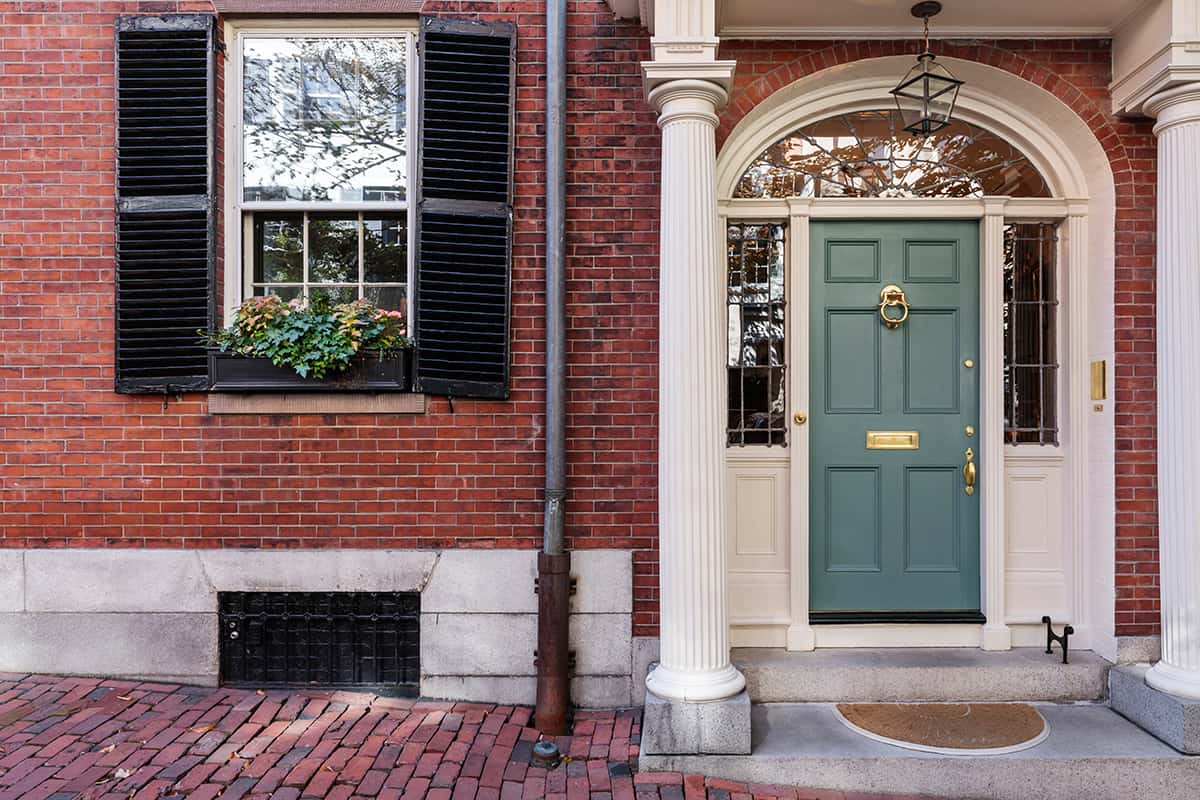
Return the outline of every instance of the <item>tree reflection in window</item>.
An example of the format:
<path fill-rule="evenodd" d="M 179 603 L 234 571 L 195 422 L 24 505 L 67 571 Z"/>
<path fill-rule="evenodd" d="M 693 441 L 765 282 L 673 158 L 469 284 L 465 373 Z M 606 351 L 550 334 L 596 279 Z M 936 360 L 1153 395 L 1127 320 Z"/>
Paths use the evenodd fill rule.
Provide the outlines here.
<path fill-rule="evenodd" d="M 924 138 L 907 133 L 894 109 L 842 114 L 798 129 L 764 150 L 742 175 L 733 195 L 739 198 L 826 197 L 977 197 L 984 196 L 1049 197 L 1049 186 L 1027 157 L 1010 143 L 978 126 L 959 120 Z"/>
<path fill-rule="evenodd" d="M 785 342 L 785 280 L 784 229 L 782 224 L 735 224 L 727 227 L 728 415 L 727 442 L 731 445 L 786 445 Z"/>
<path fill-rule="evenodd" d="M 243 179 L 245 200 L 367 201 L 368 189 L 403 199 L 406 193 L 408 140 L 406 113 L 407 86 L 405 37 L 254 37 L 245 39 L 243 63 Z"/>

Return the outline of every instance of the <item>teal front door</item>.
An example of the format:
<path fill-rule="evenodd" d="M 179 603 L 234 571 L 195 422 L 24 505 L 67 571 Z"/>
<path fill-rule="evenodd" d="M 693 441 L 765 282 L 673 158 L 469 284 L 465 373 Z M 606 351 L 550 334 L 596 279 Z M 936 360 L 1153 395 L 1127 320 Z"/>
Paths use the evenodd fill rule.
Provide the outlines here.
<path fill-rule="evenodd" d="M 975 221 L 813 221 L 810 230 L 810 616 L 814 623 L 869 621 L 979 621 L 979 495 L 970 482 L 988 479 L 975 471 L 980 460 L 978 413 L 979 227 Z"/>

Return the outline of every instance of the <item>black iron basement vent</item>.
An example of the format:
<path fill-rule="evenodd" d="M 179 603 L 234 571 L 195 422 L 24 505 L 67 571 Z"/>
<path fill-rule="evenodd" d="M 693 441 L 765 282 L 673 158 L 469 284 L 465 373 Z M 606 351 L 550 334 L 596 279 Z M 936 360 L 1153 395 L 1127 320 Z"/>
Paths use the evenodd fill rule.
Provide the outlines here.
<path fill-rule="evenodd" d="M 227 592 L 219 594 L 220 656 L 222 682 L 227 685 L 314 685 L 371 687 L 390 694 L 417 695 L 419 688 L 419 593 L 381 592 Z"/>

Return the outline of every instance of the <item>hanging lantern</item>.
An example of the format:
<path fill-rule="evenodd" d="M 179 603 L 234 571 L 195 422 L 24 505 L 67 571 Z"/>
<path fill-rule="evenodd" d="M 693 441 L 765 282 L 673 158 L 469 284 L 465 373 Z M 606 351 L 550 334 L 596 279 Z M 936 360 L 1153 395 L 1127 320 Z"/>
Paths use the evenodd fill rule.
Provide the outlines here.
<path fill-rule="evenodd" d="M 915 135 L 925 137 L 950 124 L 959 89 L 963 82 L 952 75 L 948 69 L 937 62 L 929 47 L 929 18 L 940 12 L 942 7 L 940 2 L 920 2 L 913 6 L 911 11 L 913 16 L 924 19 L 924 49 L 917 59 L 917 63 L 891 92 L 895 99 L 896 105 L 904 124 L 904 129 Z"/>

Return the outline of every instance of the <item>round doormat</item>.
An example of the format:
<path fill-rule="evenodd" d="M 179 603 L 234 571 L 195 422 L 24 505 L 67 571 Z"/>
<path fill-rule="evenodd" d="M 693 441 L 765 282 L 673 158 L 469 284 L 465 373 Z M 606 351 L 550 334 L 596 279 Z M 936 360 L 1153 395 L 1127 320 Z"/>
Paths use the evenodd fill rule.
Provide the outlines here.
<path fill-rule="evenodd" d="M 1035 746 L 1049 735 L 1049 726 L 1037 710 L 1024 703 L 972 703 L 968 704 L 920 703 L 887 703 L 883 704 L 837 704 L 837 717 L 849 728 L 871 739 L 909 749 L 949 755 L 997 755 L 1014 752 Z"/>

